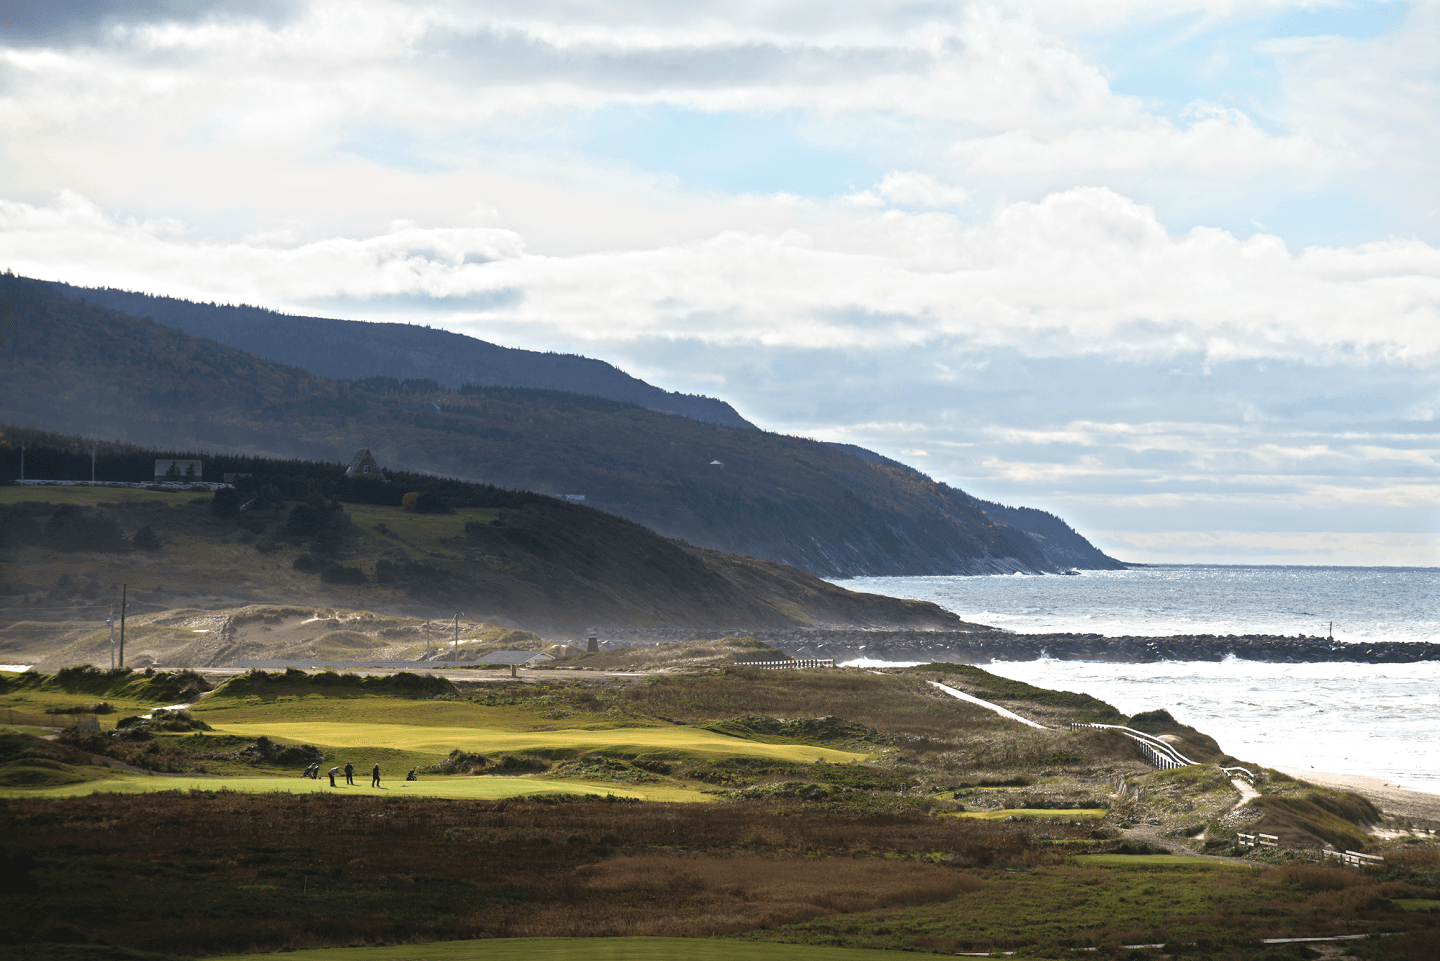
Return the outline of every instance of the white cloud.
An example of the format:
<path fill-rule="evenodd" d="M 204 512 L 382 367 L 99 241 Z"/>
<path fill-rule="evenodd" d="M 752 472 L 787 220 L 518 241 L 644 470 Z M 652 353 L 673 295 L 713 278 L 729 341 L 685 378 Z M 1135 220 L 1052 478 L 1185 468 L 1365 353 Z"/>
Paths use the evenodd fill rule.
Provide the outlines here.
<path fill-rule="evenodd" d="M 879 207 L 888 204 L 905 208 L 933 209 L 959 207 L 968 200 L 969 194 L 962 188 L 938 182 L 926 174 L 906 171 L 890 171 L 873 189 L 845 196 L 842 201 L 861 207 Z"/>
<path fill-rule="evenodd" d="M 564 257 L 527 255 L 521 234 L 494 226 L 421 227 L 402 222 L 368 237 L 326 237 L 286 247 L 270 235 L 259 243 L 192 240 L 173 220 L 162 225 L 122 222 L 72 192 L 43 207 L 10 201 L 0 206 L 0 255 L 17 270 L 105 279 L 105 284 L 154 287 L 161 281 L 178 289 L 300 307 L 310 298 L 365 298 L 387 293 L 452 299 L 508 289 L 522 293 L 523 304 L 506 308 L 509 322 L 544 321 L 580 342 L 681 335 L 706 342 L 867 348 L 947 338 L 1041 356 L 1084 354 L 1162 358 L 1198 352 L 1214 360 L 1282 358 L 1324 362 L 1348 353 L 1425 364 L 1440 356 L 1440 251 L 1412 241 L 1290 253 L 1277 238 L 1260 235 L 1243 241 L 1216 229 L 1170 237 L 1150 210 L 1104 189 L 1084 188 L 1001 208 L 989 223 L 965 228 L 947 214 L 861 213 L 824 230 L 724 231 L 694 242 Z"/>

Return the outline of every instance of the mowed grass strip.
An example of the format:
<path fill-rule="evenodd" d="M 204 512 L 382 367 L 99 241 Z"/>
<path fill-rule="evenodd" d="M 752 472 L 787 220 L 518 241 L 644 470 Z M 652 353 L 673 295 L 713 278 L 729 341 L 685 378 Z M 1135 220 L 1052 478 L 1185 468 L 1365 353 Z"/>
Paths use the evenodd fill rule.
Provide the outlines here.
<path fill-rule="evenodd" d="M 225 955 L 231 961 L 364 961 L 536 961 L 672 961 L 678 957 L 693 961 L 876 961 L 901 957 L 899 952 L 820 946 L 752 943 L 696 938 L 617 937 L 613 938 L 529 938 L 477 940 L 390 946 L 317 949 L 270 954 Z"/>
<path fill-rule="evenodd" d="M 1231 861 L 1220 861 L 1182 855 L 1135 855 L 1113 854 L 1075 855 L 1075 863 L 1086 866 L 1110 868 L 1123 868 L 1135 870 L 1172 868 L 1209 870 L 1220 868 L 1235 868 L 1256 871 L 1255 865 Z"/>
<path fill-rule="evenodd" d="M 1002 820 L 1008 817 L 1053 818 L 1103 818 L 1107 812 L 1104 808 L 1085 809 L 1034 809 L 1022 808 L 985 811 L 941 812 L 946 816 L 987 820 Z"/>
<path fill-rule="evenodd" d="M 317 781 L 295 777 L 223 777 L 150 776 L 106 771 L 103 780 L 90 780 L 82 783 L 54 784 L 38 788 L 0 788 L 0 797 L 39 798 L 77 797 L 97 793 L 118 793 L 129 794 L 193 790 L 210 791 L 225 790 L 255 794 L 283 793 L 341 796 L 399 797 L 494 800 L 538 794 L 609 795 L 646 800 L 674 802 L 701 802 L 714 800 L 712 796 L 673 784 L 629 785 L 516 777 L 486 776 L 429 778 L 414 782 L 404 782 L 403 775 L 382 777 L 381 787 L 371 788 L 368 768 L 356 771 L 356 785 L 346 786 L 337 774 L 337 788 L 330 788 L 327 777 Z"/>
<path fill-rule="evenodd" d="M 569 729 L 522 731 L 472 727 L 425 727 L 409 724 L 275 721 L 260 723 L 216 723 L 210 719 L 218 731 L 252 738 L 262 735 L 321 747 L 362 745 L 444 756 L 456 748 L 479 754 L 530 753 L 559 757 L 598 752 L 611 752 L 631 755 L 661 753 L 671 757 L 703 760 L 736 757 L 758 757 L 797 763 L 847 763 L 866 759 L 867 755 L 803 744 L 769 744 L 723 735 L 695 727 L 632 727 L 605 730 Z"/>

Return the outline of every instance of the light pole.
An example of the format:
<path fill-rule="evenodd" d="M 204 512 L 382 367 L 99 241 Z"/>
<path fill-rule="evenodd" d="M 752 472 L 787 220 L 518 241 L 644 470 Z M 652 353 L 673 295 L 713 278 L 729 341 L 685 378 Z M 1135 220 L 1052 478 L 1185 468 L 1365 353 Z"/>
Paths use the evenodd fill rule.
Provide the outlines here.
<path fill-rule="evenodd" d="M 454 637 L 455 659 L 457 663 L 459 659 L 458 654 L 458 617 L 462 615 L 465 612 L 456 612 L 454 622 Z"/>
<path fill-rule="evenodd" d="M 124 667 L 124 656 L 125 622 L 127 605 L 126 596 L 128 589 L 128 584 L 122 584 L 122 600 L 120 608 L 120 623 L 121 627 L 120 631 L 118 665 L 119 669 Z"/>

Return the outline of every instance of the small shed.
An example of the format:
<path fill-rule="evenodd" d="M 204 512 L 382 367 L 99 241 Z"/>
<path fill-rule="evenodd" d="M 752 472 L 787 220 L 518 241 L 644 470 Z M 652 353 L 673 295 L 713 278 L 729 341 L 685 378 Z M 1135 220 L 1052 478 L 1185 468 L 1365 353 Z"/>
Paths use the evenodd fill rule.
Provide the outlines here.
<path fill-rule="evenodd" d="M 709 466 L 724 468 L 723 462 L 717 459 L 715 459 L 709 462 Z"/>
<path fill-rule="evenodd" d="M 376 479 L 381 479 L 381 470 L 370 449 L 358 449 L 345 473 L 345 477 L 372 477 Z"/>

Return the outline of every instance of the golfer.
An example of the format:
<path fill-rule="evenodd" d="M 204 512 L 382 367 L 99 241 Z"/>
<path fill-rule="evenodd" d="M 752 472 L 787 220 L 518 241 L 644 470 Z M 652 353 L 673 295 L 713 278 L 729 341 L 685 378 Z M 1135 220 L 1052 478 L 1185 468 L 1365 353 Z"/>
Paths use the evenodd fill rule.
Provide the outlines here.
<path fill-rule="evenodd" d="M 381 779 L 380 772 L 380 767 L 377 761 L 372 768 L 372 787 L 379 787 Z"/>
<path fill-rule="evenodd" d="M 354 783 L 353 777 L 354 767 L 349 761 L 344 766 L 344 774 L 347 785 L 353 785 Z"/>

